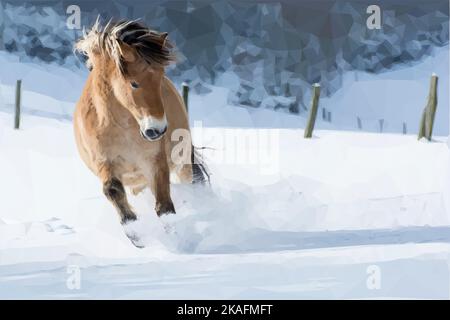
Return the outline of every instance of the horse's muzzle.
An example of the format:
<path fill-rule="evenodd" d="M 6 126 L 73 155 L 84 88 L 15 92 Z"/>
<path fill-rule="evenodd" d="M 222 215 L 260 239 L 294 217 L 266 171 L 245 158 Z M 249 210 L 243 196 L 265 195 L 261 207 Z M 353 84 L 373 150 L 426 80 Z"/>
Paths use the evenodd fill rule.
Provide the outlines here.
<path fill-rule="evenodd" d="M 167 130 L 167 126 L 162 129 L 156 128 L 151 128 L 147 129 L 143 132 L 144 131 L 140 131 L 143 138 L 149 141 L 154 141 L 158 140 L 163 137 Z"/>

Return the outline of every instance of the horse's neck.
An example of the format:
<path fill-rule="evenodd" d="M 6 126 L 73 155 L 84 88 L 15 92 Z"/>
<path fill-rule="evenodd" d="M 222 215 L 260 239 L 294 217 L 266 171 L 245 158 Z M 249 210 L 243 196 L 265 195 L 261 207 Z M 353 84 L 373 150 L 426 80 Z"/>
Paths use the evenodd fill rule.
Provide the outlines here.
<path fill-rule="evenodd" d="M 98 87 L 94 89 L 96 92 L 95 106 L 99 120 L 100 125 L 104 127 L 115 126 L 119 126 L 123 128 L 128 128 L 134 125 L 137 125 L 131 113 L 124 107 L 120 103 L 114 95 L 111 86 L 105 81 L 98 79 L 97 85 Z"/>

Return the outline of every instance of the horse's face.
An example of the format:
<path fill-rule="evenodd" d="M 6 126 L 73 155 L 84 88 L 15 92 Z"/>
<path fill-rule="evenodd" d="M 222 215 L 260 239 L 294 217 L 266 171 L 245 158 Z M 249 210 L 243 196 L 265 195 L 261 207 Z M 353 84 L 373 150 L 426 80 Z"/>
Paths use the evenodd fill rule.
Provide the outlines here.
<path fill-rule="evenodd" d="M 124 70 L 117 72 L 112 86 L 116 97 L 123 106 L 129 110 L 139 124 L 140 132 L 143 137 L 151 142 L 159 139 L 164 135 L 167 130 L 167 122 L 164 110 L 161 87 L 164 75 L 164 67 L 156 65 L 150 65 L 141 58 L 130 48 L 122 46 L 122 56 L 124 61 Z"/>

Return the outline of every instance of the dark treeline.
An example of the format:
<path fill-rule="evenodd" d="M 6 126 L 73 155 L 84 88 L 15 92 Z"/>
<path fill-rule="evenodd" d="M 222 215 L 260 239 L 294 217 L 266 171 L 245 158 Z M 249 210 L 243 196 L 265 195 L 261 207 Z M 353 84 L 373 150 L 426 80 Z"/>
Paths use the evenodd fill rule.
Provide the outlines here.
<path fill-rule="evenodd" d="M 448 29 L 449 9 L 447 0 L 411 1 L 392 0 L 375 2 L 382 9 L 382 30 L 370 30 L 366 27 L 367 7 L 375 1 L 314 0 L 288 1 L 211 1 L 127 0 L 22 1 L 0 0 L 0 49 L 46 63 L 54 62 L 68 66 L 82 66 L 74 56 L 72 49 L 75 39 L 81 35 L 81 30 L 69 30 L 66 25 L 66 7 L 75 4 L 80 6 L 82 26 L 89 27 L 99 15 L 104 19 L 140 19 L 156 30 L 167 31 L 178 49 L 178 64 L 169 70 L 169 75 L 176 81 L 191 81 L 194 90 L 201 93 L 208 91 L 207 84 L 215 84 L 225 71 L 234 74 L 239 81 L 229 85 L 232 90 L 230 97 L 232 103 L 258 107 L 265 98 L 271 96 L 293 97 L 296 101 L 278 102 L 273 108 L 287 108 L 292 112 L 300 112 L 305 104 L 304 92 L 309 89 L 312 83 L 321 82 L 324 95 L 330 95 L 341 87 L 342 74 L 347 70 L 359 70 L 369 72 L 382 72 L 398 65 L 420 60 L 431 54 L 433 48 L 448 45 Z"/>

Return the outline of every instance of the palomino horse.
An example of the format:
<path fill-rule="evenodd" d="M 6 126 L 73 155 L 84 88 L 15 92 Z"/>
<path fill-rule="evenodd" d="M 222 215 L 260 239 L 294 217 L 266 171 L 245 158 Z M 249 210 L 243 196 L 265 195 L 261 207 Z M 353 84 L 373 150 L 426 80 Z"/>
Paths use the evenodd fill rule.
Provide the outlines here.
<path fill-rule="evenodd" d="M 169 175 L 175 174 L 179 181 L 191 183 L 193 179 L 190 134 L 187 113 L 182 99 L 174 86 L 164 73 L 164 67 L 174 60 L 171 51 L 172 47 L 166 38 L 168 33 L 158 33 L 149 29 L 136 21 L 109 23 L 103 28 L 98 21 L 77 43 L 75 49 L 87 56 L 87 65 L 91 71 L 74 114 L 74 126 L 77 145 L 81 157 L 91 171 L 99 177 L 103 185 L 103 192 L 116 208 L 123 224 L 136 219 L 136 215 L 129 205 L 124 187 L 128 185 L 134 195 L 149 186 L 156 200 L 155 210 L 159 216 L 176 212 L 170 195 Z M 184 161 L 173 161 L 172 149 L 180 141 L 172 141 L 172 133 L 177 130 L 188 133 L 182 137 L 188 141 L 188 148 L 182 152 L 188 155 Z"/>

